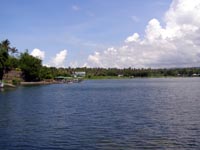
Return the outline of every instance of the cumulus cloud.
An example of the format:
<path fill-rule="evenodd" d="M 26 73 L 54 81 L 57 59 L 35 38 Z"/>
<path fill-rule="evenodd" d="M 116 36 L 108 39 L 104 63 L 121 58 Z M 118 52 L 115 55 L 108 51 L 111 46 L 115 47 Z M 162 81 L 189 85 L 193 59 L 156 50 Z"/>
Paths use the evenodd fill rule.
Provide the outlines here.
<path fill-rule="evenodd" d="M 85 63 L 90 67 L 117 67 L 121 68 L 126 67 L 145 68 L 150 67 L 154 68 L 173 67 L 193 67 L 200 66 L 200 0 L 193 0 L 191 3 L 191 0 L 173 0 L 169 8 L 164 17 L 165 24 L 163 27 L 160 23 L 156 18 L 151 19 L 146 26 L 144 38 L 140 38 L 140 34 L 135 33 L 127 38 L 122 46 L 116 48 L 112 47 L 107 49 L 102 52 L 96 52 L 93 54 L 88 56 L 88 61 Z"/>
<path fill-rule="evenodd" d="M 32 50 L 31 55 L 38 58 L 42 60 L 45 58 L 45 52 L 40 50 L 40 49 L 35 48 L 34 50 L 33 48 L 33 52 Z"/>
<path fill-rule="evenodd" d="M 56 54 L 55 58 L 52 59 L 52 65 L 50 66 L 61 67 L 65 67 L 65 63 L 67 56 L 67 50 L 64 50 L 60 51 L 60 52 Z"/>
<path fill-rule="evenodd" d="M 135 42 L 139 41 L 139 34 L 138 33 L 134 33 L 133 35 L 128 37 L 125 41 L 126 43 Z"/>

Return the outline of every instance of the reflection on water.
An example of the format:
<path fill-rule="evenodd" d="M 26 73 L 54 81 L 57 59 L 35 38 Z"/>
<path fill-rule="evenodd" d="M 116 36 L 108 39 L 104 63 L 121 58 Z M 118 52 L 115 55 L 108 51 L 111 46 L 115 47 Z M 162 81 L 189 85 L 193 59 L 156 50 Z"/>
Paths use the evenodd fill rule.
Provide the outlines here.
<path fill-rule="evenodd" d="M 0 92 L 4 92 L 5 91 L 4 88 L 0 88 Z"/>
<path fill-rule="evenodd" d="M 12 91 L 5 91 L 0 93 L 0 148 L 6 150 L 15 149 L 19 150 L 34 149 L 38 150 L 41 149 L 74 149 L 78 150 L 87 149 L 111 150 L 134 149 L 199 149 L 200 145 L 200 121 L 199 117 L 200 111 L 199 93 L 200 85 L 200 78 L 183 78 L 175 79 L 143 79 L 121 80 L 105 80 L 85 81 L 81 84 L 36 86 L 28 87 L 21 87 Z"/>

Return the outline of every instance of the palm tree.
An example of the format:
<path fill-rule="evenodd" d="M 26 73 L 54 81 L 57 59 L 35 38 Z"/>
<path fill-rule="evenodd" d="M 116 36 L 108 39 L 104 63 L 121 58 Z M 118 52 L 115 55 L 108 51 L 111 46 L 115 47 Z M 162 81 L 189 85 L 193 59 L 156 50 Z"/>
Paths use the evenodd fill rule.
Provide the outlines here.
<path fill-rule="evenodd" d="M 7 39 L 5 40 L 0 43 L 0 47 L 4 48 L 8 53 L 16 53 L 17 51 L 18 50 L 14 47 L 10 47 L 10 41 Z"/>
<path fill-rule="evenodd" d="M 8 53 L 5 48 L 4 48 L 0 46 L 0 80 L 2 80 L 4 72 L 5 66 L 5 64 L 8 58 Z"/>
<path fill-rule="evenodd" d="M 0 44 L 0 82 L 3 78 L 3 74 L 4 75 L 6 60 L 7 61 L 9 57 L 9 53 L 16 53 L 17 51 L 18 50 L 14 47 L 10 47 L 10 41 L 6 39 L 7 40 L 2 41 Z"/>

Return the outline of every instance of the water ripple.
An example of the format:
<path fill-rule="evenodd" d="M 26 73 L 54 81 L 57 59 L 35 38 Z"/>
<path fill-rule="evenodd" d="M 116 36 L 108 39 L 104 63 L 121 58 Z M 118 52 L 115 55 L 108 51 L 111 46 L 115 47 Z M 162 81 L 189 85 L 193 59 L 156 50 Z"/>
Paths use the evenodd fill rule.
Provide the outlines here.
<path fill-rule="evenodd" d="M 158 149 L 200 149 L 200 121 L 199 117 L 200 111 L 199 91 L 200 87 L 200 78 L 171 78 L 169 79 L 143 79 L 121 80 L 107 80 L 85 81 L 80 84 L 21 87 L 12 91 L 5 91 L 0 94 L 0 148 L 6 150 L 38 150 L 42 149 L 55 150 L 80 150 L 84 149 L 89 150 L 109 150 Z"/>

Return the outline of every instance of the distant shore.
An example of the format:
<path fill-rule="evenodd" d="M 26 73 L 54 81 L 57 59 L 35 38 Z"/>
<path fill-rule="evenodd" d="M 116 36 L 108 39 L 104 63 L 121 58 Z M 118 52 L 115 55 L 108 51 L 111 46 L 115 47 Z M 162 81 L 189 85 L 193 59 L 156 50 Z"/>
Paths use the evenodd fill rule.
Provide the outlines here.
<path fill-rule="evenodd" d="M 94 76 L 90 78 L 85 78 L 85 80 L 99 80 L 103 79 L 101 80 L 106 79 L 138 79 L 153 78 L 198 78 L 200 77 L 195 77 L 181 76 L 157 76 L 143 77 L 125 77 L 111 76 Z"/>

